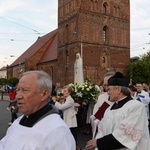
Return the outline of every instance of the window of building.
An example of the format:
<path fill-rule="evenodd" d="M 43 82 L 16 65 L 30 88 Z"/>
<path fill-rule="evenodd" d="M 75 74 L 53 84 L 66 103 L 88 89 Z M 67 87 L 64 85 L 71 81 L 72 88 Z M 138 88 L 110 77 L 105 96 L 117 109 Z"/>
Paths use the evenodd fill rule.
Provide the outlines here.
<path fill-rule="evenodd" d="M 107 39 L 107 29 L 108 31 L 107 26 L 104 26 L 103 29 L 103 41 L 105 41 L 106 43 Z"/>
<path fill-rule="evenodd" d="M 106 61 L 104 55 L 102 58 L 102 63 L 106 63 L 104 62 Z"/>
<path fill-rule="evenodd" d="M 65 39 L 63 40 L 65 40 L 65 44 L 67 44 L 69 41 L 69 26 L 70 25 L 66 24 L 65 33 L 64 37 L 65 35 Z"/>
<path fill-rule="evenodd" d="M 102 68 L 107 68 L 108 64 L 108 55 L 105 49 L 104 50 L 101 54 L 100 57 L 100 66 L 104 67 Z"/>
<path fill-rule="evenodd" d="M 67 48 L 66 50 L 66 65 L 70 64 L 69 63 L 69 54 Z"/>
<path fill-rule="evenodd" d="M 107 13 L 107 10 L 106 3 L 103 4 L 103 10 L 102 8 L 103 14 L 105 14 Z"/>

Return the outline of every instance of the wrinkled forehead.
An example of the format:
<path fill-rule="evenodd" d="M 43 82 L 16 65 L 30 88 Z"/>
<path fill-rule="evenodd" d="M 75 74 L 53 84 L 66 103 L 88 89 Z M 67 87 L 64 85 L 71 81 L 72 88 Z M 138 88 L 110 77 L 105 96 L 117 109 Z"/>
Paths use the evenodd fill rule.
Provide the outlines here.
<path fill-rule="evenodd" d="M 23 86 L 30 87 L 37 86 L 37 75 L 35 74 L 29 74 L 25 75 L 22 77 L 21 78 L 19 81 L 18 87 L 19 86 Z"/>

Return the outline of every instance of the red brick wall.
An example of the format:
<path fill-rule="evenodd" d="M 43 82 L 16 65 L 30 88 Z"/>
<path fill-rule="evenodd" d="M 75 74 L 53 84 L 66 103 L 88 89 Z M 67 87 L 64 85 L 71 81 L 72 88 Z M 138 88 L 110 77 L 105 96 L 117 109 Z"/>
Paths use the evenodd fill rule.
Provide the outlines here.
<path fill-rule="evenodd" d="M 74 77 L 73 70 L 74 70 L 73 65 L 75 60 L 75 56 L 76 52 L 80 52 L 80 48 L 81 40 L 83 43 L 83 56 L 84 76 L 90 76 L 93 81 L 98 84 L 101 83 L 104 74 L 108 68 L 113 68 L 117 71 L 121 71 L 124 72 L 125 67 L 129 64 L 130 54 L 130 7 L 129 0 L 97 0 L 98 1 L 92 0 L 59 0 L 59 19 L 58 30 L 59 42 L 58 48 L 59 52 L 58 56 L 59 68 L 59 73 L 62 78 L 62 81 L 65 85 L 69 82 L 73 82 L 73 75 Z M 108 41 L 103 42 L 103 37 L 102 35 L 104 26 L 107 26 L 107 32 L 106 36 Z M 69 51 L 69 64 L 67 67 L 66 63 L 66 55 L 65 50 Z M 106 14 L 102 14 L 102 10 L 104 1 L 106 6 Z M 102 63 L 103 57 L 105 57 L 105 63 Z M 68 78 L 65 81 L 64 78 Z"/>

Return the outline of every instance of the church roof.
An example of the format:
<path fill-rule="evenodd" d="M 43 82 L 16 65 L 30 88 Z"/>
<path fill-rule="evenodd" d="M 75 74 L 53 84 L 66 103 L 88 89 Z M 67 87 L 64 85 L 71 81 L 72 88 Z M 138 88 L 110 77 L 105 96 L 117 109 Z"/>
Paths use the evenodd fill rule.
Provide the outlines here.
<path fill-rule="evenodd" d="M 4 67 L 0 68 L 0 71 L 4 71 L 8 69 L 7 68 L 6 66 L 2 66 Z"/>
<path fill-rule="evenodd" d="M 49 46 L 44 54 L 40 59 L 41 60 L 37 63 L 40 63 L 45 62 L 57 59 L 57 55 L 58 47 L 57 49 L 58 41 L 58 29 L 55 30 L 43 36 L 38 38 L 35 43 L 28 48 L 24 53 L 13 62 L 10 66 L 17 66 L 19 64 L 25 63 L 25 61 L 31 57 L 40 49 L 49 41 L 51 41 L 50 45 Z"/>
<path fill-rule="evenodd" d="M 48 48 L 44 54 L 41 58 L 39 62 L 40 63 L 41 63 L 54 60 L 57 59 L 57 54 L 58 50 L 57 46 L 58 48 L 58 34 L 57 29 L 54 35 L 55 36 L 52 36 L 50 40 L 51 40 L 51 42 Z"/>

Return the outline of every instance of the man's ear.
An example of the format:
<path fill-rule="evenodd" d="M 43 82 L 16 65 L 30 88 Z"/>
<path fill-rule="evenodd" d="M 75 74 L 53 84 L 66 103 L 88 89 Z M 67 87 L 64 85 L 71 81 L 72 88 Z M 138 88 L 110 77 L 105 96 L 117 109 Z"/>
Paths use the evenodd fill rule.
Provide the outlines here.
<path fill-rule="evenodd" d="M 43 100 L 47 99 L 50 95 L 50 91 L 46 89 L 41 93 L 42 95 L 41 100 Z"/>
<path fill-rule="evenodd" d="M 121 90 L 121 87 L 119 85 L 118 87 L 118 91 L 120 94 Z"/>

